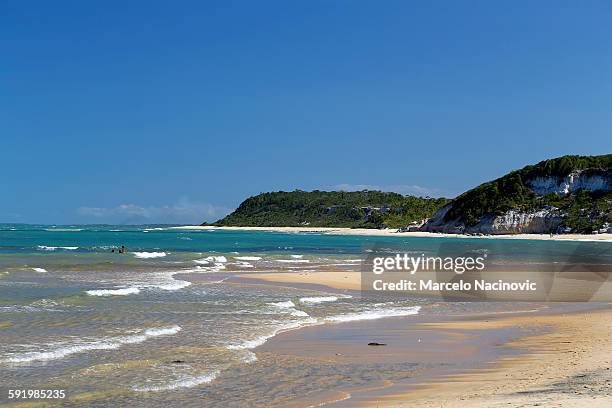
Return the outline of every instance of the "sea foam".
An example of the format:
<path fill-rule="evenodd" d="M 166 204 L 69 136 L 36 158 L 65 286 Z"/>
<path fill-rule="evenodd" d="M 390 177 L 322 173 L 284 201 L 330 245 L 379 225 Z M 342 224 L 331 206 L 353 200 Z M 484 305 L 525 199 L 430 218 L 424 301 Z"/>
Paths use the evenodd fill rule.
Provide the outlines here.
<path fill-rule="evenodd" d="M 220 371 L 213 371 L 213 372 L 206 374 L 198 376 L 188 376 L 176 380 L 170 381 L 164 384 L 157 385 L 141 386 L 136 386 L 132 387 L 133 390 L 139 392 L 153 392 L 160 391 L 173 390 L 181 388 L 187 388 L 203 384 L 209 383 L 215 379 L 219 372 Z"/>
<path fill-rule="evenodd" d="M 164 257 L 167 255 L 165 252 L 133 252 L 133 253 L 136 258 L 145 259 L 155 258 Z"/>
<path fill-rule="evenodd" d="M 86 293 L 91 296 L 122 296 L 140 293 L 140 289 L 136 287 L 130 287 L 126 288 L 110 289 L 88 290 Z"/>
<path fill-rule="evenodd" d="M 97 350 L 110 350 L 117 349 L 123 345 L 141 343 L 153 337 L 176 334 L 181 330 L 181 326 L 175 325 L 169 327 L 153 328 L 147 329 L 138 334 L 124 336 L 108 337 L 92 340 L 84 340 L 68 345 L 64 342 L 60 343 L 48 344 L 50 350 L 15 354 L 3 360 L 10 363 L 25 363 L 35 361 L 44 361 L 60 359 L 68 356 L 74 354 Z"/>
<path fill-rule="evenodd" d="M 36 247 L 40 250 L 50 251 L 54 251 L 58 249 L 69 250 L 75 250 L 79 248 L 78 246 L 51 246 L 39 245 Z"/>
<path fill-rule="evenodd" d="M 309 315 L 305 312 L 301 310 L 295 309 L 296 305 L 291 301 L 284 301 L 286 302 L 267 303 L 270 305 L 278 308 L 285 312 L 297 317 L 309 317 Z"/>
<path fill-rule="evenodd" d="M 372 320 L 390 317 L 397 317 L 402 316 L 415 315 L 419 313 L 421 306 L 413 306 L 411 307 L 393 308 L 368 310 L 364 311 L 333 316 L 327 318 L 324 320 L 331 322 L 346 322 L 364 320 Z"/>
<path fill-rule="evenodd" d="M 175 282 L 167 284 L 156 285 L 155 287 L 164 290 L 169 291 L 173 291 L 182 289 L 187 287 L 191 285 L 191 282 L 180 280 L 175 280 Z"/>
<path fill-rule="evenodd" d="M 240 343 L 227 345 L 227 349 L 234 350 L 247 350 L 255 348 L 262 345 L 269 339 L 273 337 L 282 332 L 291 330 L 296 329 L 302 327 L 306 325 L 315 324 L 317 321 L 314 319 L 310 318 L 302 321 L 298 321 L 289 323 L 278 327 L 268 334 L 262 335 L 253 339 L 245 341 Z"/>
<path fill-rule="evenodd" d="M 244 261 L 257 261 L 262 259 L 262 257 L 256 256 L 235 256 L 234 259 Z"/>
<path fill-rule="evenodd" d="M 323 296 L 319 297 L 304 297 L 299 299 L 299 302 L 308 304 L 309 303 L 315 303 L 329 302 L 333 302 L 338 300 L 338 297 L 334 296 Z"/>

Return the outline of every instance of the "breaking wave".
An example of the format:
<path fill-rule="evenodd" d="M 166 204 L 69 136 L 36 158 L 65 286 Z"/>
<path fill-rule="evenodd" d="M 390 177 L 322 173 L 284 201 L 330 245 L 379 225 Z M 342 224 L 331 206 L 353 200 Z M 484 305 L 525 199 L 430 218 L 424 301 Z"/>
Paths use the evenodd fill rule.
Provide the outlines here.
<path fill-rule="evenodd" d="M 91 296 L 122 296 L 134 294 L 138 294 L 140 291 L 140 289 L 136 287 L 129 287 L 127 288 L 109 289 L 89 290 L 85 292 Z"/>
<path fill-rule="evenodd" d="M 421 306 L 413 306 L 411 307 L 367 310 L 362 312 L 351 313 L 333 316 L 327 318 L 324 320 L 331 322 L 346 322 L 364 320 L 373 320 L 382 318 L 415 315 L 419 313 Z"/>
<path fill-rule="evenodd" d="M 309 317 L 309 315 L 305 312 L 301 310 L 296 309 L 296 305 L 291 301 L 286 301 L 284 302 L 268 303 L 268 304 L 277 308 L 284 312 L 291 314 L 292 316 L 301 317 Z"/>
<path fill-rule="evenodd" d="M 306 325 L 315 324 L 317 321 L 314 319 L 310 318 L 302 321 L 293 322 L 280 326 L 276 328 L 272 331 L 267 334 L 256 337 L 256 338 L 239 343 L 227 345 L 227 349 L 232 350 L 246 350 L 255 348 L 262 345 L 269 339 L 273 337 L 282 332 L 300 328 Z"/>
<path fill-rule="evenodd" d="M 136 258 L 145 259 L 155 258 L 164 257 L 167 255 L 165 252 L 133 252 L 133 253 Z"/>
<path fill-rule="evenodd" d="M 187 376 L 183 378 L 171 381 L 164 384 L 157 385 L 141 386 L 136 386 L 132 387 L 133 390 L 139 392 L 153 392 L 162 391 L 173 390 L 181 388 L 187 388 L 195 386 L 212 382 L 216 377 L 220 371 L 213 371 L 213 372 L 206 374 L 198 376 Z"/>
<path fill-rule="evenodd" d="M 37 248 L 40 250 L 50 251 L 54 251 L 58 249 L 69 250 L 75 250 L 79 248 L 78 246 L 51 246 L 41 245 L 37 245 Z"/>
<path fill-rule="evenodd" d="M 299 299 L 300 302 L 308 304 L 309 303 L 314 303 L 314 304 L 318 303 L 329 302 L 333 302 L 338 300 L 338 297 L 334 296 L 323 296 L 319 297 L 304 297 Z"/>
<path fill-rule="evenodd" d="M 110 337 L 89 340 L 85 339 L 80 340 L 72 344 L 67 344 L 63 342 L 48 344 L 49 350 L 15 354 L 0 361 L 12 363 L 24 363 L 36 361 L 44 361 L 60 359 L 74 354 L 98 350 L 110 350 L 117 349 L 126 344 L 134 344 L 143 342 L 153 337 L 171 335 L 178 333 L 182 328 L 177 325 L 168 327 L 154 328 L 147 329 L 138 334 L 122 336 Z"/>

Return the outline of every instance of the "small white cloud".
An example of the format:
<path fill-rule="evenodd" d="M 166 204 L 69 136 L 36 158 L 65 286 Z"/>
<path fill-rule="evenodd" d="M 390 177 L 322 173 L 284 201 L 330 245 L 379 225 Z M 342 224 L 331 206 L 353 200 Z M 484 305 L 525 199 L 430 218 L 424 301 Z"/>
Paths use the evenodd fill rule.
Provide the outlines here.
<path fill-rule="evenodd" d="M 375 190 L 389 192 L 394 192 L 405 195 L 428 196 L 438 196 L 440 192 L 438 189 L 433 189 L 416 185 L 380 185 L 358 184 L 339 184 L 332 187 L 334 190 L 349 191 Z"/>
<path fill-rule="evenodd" d="M 85 218 L 89 221 L 94 221 L 100 223 L 117 223 L 119 224 L 142 223 L 199 224 L 205 221 L 212 221 L 221 218 L 231 212 L 231 209 L 221 206 L 205 203 L 194 203 L 184 199 L 175 204 L 160 206 L 142 206 L 134 204 L 122 204 L 115 207 L 81 207 L 77 209 L 77 214 Z"/>

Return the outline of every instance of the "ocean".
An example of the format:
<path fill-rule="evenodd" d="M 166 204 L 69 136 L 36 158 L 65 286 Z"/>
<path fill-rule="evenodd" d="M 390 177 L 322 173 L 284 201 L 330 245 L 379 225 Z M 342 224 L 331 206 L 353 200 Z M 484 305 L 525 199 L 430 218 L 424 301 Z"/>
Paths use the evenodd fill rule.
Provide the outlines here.
<path fill-rule="evenodd" d="M 498 264 L 540 262 L 545 253 L 548 260 L 603 252 L 610 257 L 610 243 L 355 236 L 314 233 L 174 229 L 162 226 L 92 226 L 0 225 L 0 402 L 6 402 L 6 389 L 65 389 L 69 398 L 64 405 L 129 406 L 284 406 L 301 397 L 345 386 L 367 384 L 373 374 L 390 379 L 408 374 L 415 367 L 398 364 L 370 367 L 343 366 L 283 359 L 266 353 L 258 356 L 253 350 L 281 332 L 317 325 L 337 325 L 349 322 L 445 313 L 451 310 L 476 310 L 484 305 L 456 303 L 446 304 L 419 297 L 392 298 L 361 296 L 359 292 L 304 285 L 288 286 L 241 279 L 238 274 L 265 272 L 307 273 L 320 270 L 359 271 L 361 261 L 371 248 L 402 246 L 418 253 L 434 253 L 450 242 L 465 251 L 491 254 Z"/>

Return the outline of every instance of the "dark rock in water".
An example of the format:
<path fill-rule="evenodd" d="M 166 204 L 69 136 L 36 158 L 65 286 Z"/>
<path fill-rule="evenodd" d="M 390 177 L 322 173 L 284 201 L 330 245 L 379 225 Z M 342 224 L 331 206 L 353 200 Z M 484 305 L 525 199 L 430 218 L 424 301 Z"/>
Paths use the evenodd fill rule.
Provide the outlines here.
<path fill-rule="evenodd" d="M 369 345 L 367 346 L 386 346 L 386 344 L 385 343 L 371 342 L 367 344 Z"/>
<path fill-rule="evenodd" d="M 186 363 L 185 362 L 184 360 L 174 360 L 172 361 L 171 362 L 171 363 L 176 364 Z"/>

